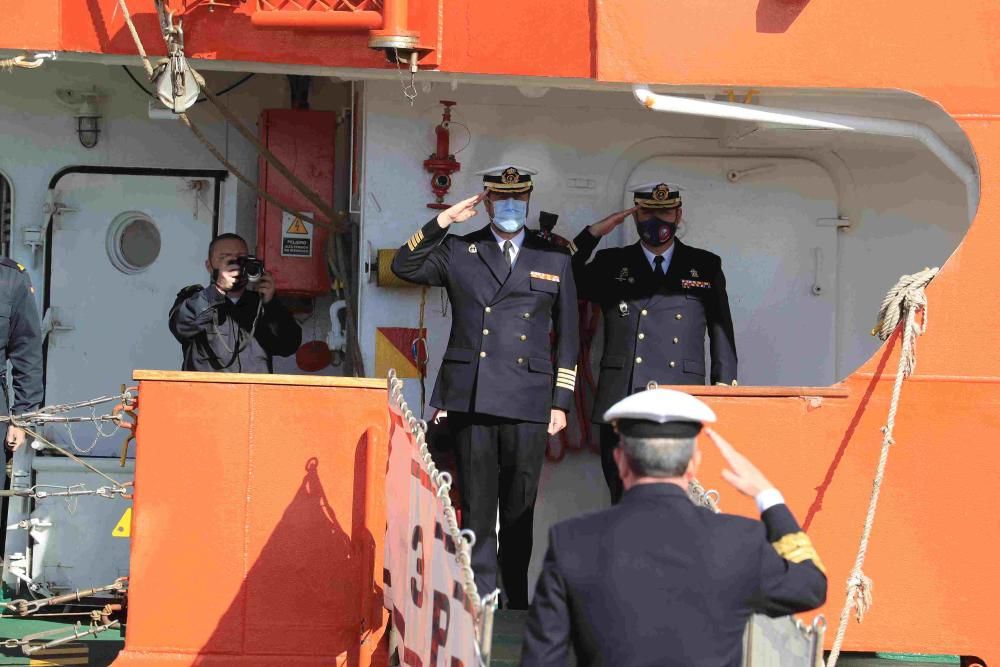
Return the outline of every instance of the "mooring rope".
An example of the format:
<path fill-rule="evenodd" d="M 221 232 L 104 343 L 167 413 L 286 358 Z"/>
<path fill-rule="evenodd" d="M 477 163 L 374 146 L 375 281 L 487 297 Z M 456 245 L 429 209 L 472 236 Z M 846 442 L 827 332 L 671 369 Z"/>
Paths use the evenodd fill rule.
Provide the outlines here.
<path fill-rule="evenodd" d="M 840 653 L 851 611 L 855 611 L 857 623 L 861 623 L 865 614 L 872 605 L 872 580 L 863 573 L 863 566 L 868 548 L 890 447 L 895 443 L 893 436 L 903 380 L 914 372 L 916 361 L 916 339 L 926 331 L 927 321 L 927 302 L 925 288 L 940 270 L 934 267 L 915 274 L 902 276 L 894 287 L 890 289 L 882 303 L 879 315 L 879 324 L 872 332 L 885 342 L 902 323 L 901 345 L 898 365 L 886 424 L 882 427 L 883 437 L 882 445 L 857 556 L 847 583 L 846 598 L 836 635 L 826 667 L 835 667 Z M 919 322 L 916 315 L 923 310 L 923 317 Z"/>

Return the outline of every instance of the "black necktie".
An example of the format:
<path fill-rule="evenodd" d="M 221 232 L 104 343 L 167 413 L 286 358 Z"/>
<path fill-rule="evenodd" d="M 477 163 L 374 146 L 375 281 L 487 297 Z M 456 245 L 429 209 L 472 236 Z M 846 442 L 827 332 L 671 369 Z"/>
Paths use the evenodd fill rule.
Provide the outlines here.
<path fill-rule="evenodd" d="M 510 271 L 512 268 L 513 260 L 514 256 L 513 249 L 513 245 L 510 240 L 506 240 L 503 244 L 503 251 L 508 268 Z"/>
<path fill-rule="evenodd" d="M 663 269 L 663 265 L 664 259 L 661 255 L 654 256 L 654 273 L 657 278 L 661 279 L 665 278 L 665 274 Z"/>

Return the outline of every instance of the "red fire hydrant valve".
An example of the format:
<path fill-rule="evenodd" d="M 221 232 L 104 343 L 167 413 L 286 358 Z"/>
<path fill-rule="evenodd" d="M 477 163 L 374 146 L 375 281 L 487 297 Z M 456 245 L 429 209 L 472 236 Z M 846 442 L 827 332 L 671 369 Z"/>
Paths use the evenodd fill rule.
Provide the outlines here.
<path fill-rule="evenodd" d="M 436 198 L 435 202 L 427 204 L 430 209 L 445 209 L 450 206 L 443 201 L 452 184 L 451 174 L 460 169 L 460 164 L 450 152 L 450 138 L 451 108 L 456 102 L 442 100 L 440 104 L 444 105 L 442 122 L 435 127 L 436 141 L 436 152 L 432 154 L 423 162 L 424 166 L 431 174 L 431 188 Z"/>

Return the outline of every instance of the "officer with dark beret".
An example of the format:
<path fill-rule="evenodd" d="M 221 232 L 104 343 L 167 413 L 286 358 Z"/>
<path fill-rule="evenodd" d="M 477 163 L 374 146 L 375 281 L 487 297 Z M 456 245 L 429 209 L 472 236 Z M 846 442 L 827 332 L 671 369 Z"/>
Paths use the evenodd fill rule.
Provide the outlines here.
<path fill-rule="evenodd" d="M 478 591 L 485 596 L 497 588 L 498 562 L 509 609 L 528 609 L 527 572 L 532 548 L 534 507 L 548 435 L 563 430 L 573 400 L 578 349 L 577 297 L 568 252 L 524 228 L 535 170 L 514 165 L 504 165 L 481 172 L 485 191 L 450 208 L 423 226 L 398 250 L 391 267 L 397 276 L 415 283 L 445 287 L 453 307 L 451 332 L 431 399 L 431 405 L 446 412 L 455 443 L 463 527 L 476 533 L 471 559 Z M 464 236 L 448 235 L 449 227 L 474 217 L 477 203 L 483 200 L 491 223 Z M 495 528 L 499 502 L 499 539 Z"/>
<path fill-rule="evenodd" d="M 600 304 L 604 323 L 604 348 L 592 416 L 595 423 L 614 402 L 655 382 L 661 385 L 705 385 L 705 336 L 707 331 L 711 357 L 710 378 L 712 383 L 736 386 L 737 362 L 732 320 L 720 258 L 715 254 L 686 245 L 675 237 L 683 216 L 680 188 L 664 183 L 651 183 L 633 187 L 635 207 L 612 215 L 584 229 L 572 242 L 574 276 L 580 297 Z M 619 500 L 622 490 L 612 455 L 618 439 L 609 425 L 602 423 L 600 432 L 602 465 L 613 503 Z M 640 240 L 633 245 L 602 250 L 587 263 L 600 240 L 632 215 Z"/>
<path fill-rule="evenodd" d="M 740 492 L 755 498 L 762 520 L 717 513 L 692 503 L 687 490 L 698 469 L 701 458 L 696 439 L 704 424 L 715 422 L 713 410 L 693 396 L 669 389 L 652 389 L 629 396 L 611 407 L 603 417 L 619 429 L 620 443 L 613 456 L 626 491 L 621 502 L 611 508 L 558 523 L 549 530 L 549 546 L 531 607 L 523 641 L 522 667 L 566 666 L 572 649 L 579 667 L 626 667 L 655 665 L 659 667 L 737 667 L 742 664 L 743 632 L 753 613 L 781 616 L 817 608 L 825 602 L 827 583 L 824 567 L 808 536 L 801 530 L 780 493 L 753 464 L 713 431 L 706 429 L 729 468 L 722 476 Z"/>

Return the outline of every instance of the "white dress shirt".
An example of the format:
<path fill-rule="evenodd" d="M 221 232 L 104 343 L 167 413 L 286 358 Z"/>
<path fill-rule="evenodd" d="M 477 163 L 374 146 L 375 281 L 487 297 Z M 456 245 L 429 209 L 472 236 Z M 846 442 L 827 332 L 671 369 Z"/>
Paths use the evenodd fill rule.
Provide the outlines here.
<path fill-rule="evenodd" d="M 525 237 L 525 231 L 523 227 L 517 235 L 508 240 L 512 243 L 512 260 L 511 264 L 512 268 L 516 263 L 520 248 Z M 500 238 L 491 226 L 491 232 L 493 235 L 500 248 L 501 254 L 506 259 L 503 246 L 507 239 Z"/>
<path fill-rule="evenodd" d="M 672 243 L 662 254 L 663 260 L 663 272 L 666 273 L 669 267 L 675 247 L 676 243 Z M 640 243 L 643 251 L 651 267 L 655 271 L 655 258 L 657 255 L 648 249 L 645 244 Z"/>
<path fill-rule="evenodd" d="M 770 488 L 762 491 L 756 495 L 755 500 L 759 511 L 762 515 L 768 509 L 774 506 L 785 503 L 783 496 L 776 488 Z"/>

